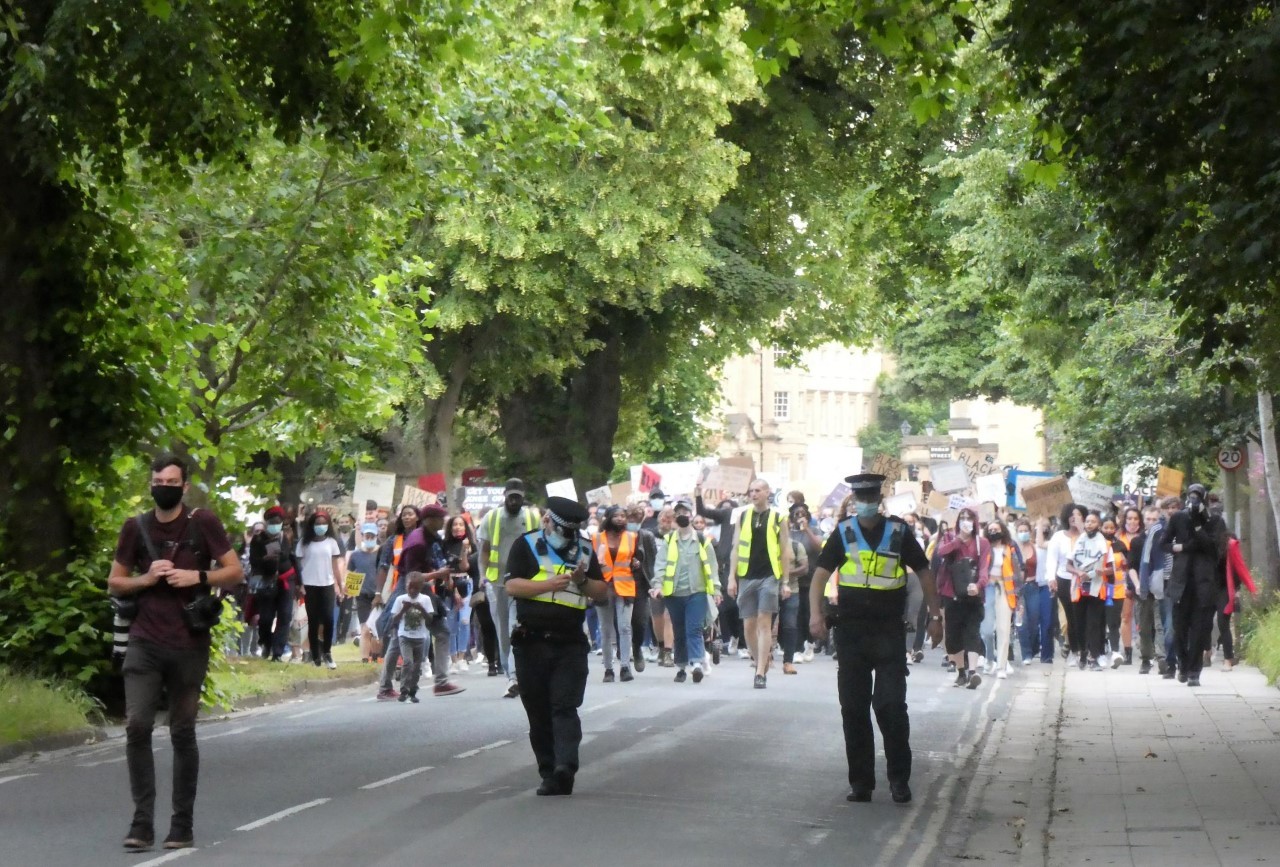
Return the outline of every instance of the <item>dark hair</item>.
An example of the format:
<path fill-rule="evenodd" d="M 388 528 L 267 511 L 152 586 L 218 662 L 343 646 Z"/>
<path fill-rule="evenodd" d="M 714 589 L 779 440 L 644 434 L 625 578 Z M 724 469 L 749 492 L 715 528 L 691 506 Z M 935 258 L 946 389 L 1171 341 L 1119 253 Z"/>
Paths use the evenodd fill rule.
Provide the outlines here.
<path fill-rule="evenodd" d="M 422 518 L 420 510 L 416 507 L 411 505 L 404 505 L 397 513 L 395 524 L 394 535 L 406 535 L 407 531 L 404 526 L 402 518 L 405 509 L 411 509 L 417 519 L 417 526 L 421 526 L 422 522 Z"/>
<path fill-rule="evenodd" d="M 1124 509 L 1119 522 L 1119 529 L 1124 530 L 1124 526 L 1127 522 L 1128 515 L 1131 511 L 1136 514 L 1139 522 L 1139 533 L 1143 530 L 1145 526 L 1141 510 L 1134 506 L 1129 506 Z"/>
<path fill-rule="evenodd" d="M 465 539 L 471 543 L 472 556 L 478 556 L 478 549 L 473 529 L 462 514 L 456 514 L 446 518 L 445 529 L 445 537 L 444 541 L 446 545 L 455 544 L 455 541 L 452 535 L 453 526 L 456 521 L 462 521 L 466 534 Z"/>
<path fill-rule="evenodd" d="M 322 538 L 336 539 L 334 528 L 334 523 L 330 515 L 326 512 L 317 510 L 306 518 L 303 537 L 300 541 L 305 545 L 311 544 L 316 538 L 314 529 L 318 519 L 323 518 L 327 523 L 327 528 L 326 533 Z"/>
<path fill-rule="evenodd" d="M 1070 519 L 1072 514 L 1078 512 L 1083 522 L 1087 515 L 1087 510 L 1081 505 L 1074 503 L 1068 503 L 1062 507 L 1059 517 L 1059 525 L 1062 530 L 1069 531 L 1071 523 Z"/>
<path fill-rule="evenodd" d="M 1182 500 L 1176 496 L 1169 496 L 1160 500 L 1158 505 L 1160 509 L 1180 509 L 1182 506 Z"/>
<path fill-rule="evenodd" d="M 153 460 L 151 464 L 150 469 L 153 474 L 161 471 L 170 466 L 174 466 L 180 469 L 183 483 L 188 482 L 189 471 L 186 461 L 173 453 L 162 453 Z"/>
<path fill-rule="evenodd" d="M 1000 527 L 1000 543 L 1007 545 L 1012 545 L 1012 539 L 1010 536 L 1007 525 L 1002 521 L 997 518 L 985 523 L 989 526 L 994 523 Z"/>

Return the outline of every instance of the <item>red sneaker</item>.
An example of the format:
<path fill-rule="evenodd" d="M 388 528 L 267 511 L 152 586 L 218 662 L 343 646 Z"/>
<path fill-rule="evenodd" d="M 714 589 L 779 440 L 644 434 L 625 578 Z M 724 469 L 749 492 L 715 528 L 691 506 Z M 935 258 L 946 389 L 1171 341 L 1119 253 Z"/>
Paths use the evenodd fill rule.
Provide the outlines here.
<path fill-rule="evenodd" d="M 445 682 L 434 686 L 433 693 L 436 696 L 444 696 L 457 694 L 465 691 L 465 688 L 457 685 L 451 682 Z"/>
<path fill-rule="evenodd" d="M 381 690 L 377 693 L 376 698 L 379 701 L 395 701 L 398 697 L 397 691 L 393 689 L 391 690 Z"/>

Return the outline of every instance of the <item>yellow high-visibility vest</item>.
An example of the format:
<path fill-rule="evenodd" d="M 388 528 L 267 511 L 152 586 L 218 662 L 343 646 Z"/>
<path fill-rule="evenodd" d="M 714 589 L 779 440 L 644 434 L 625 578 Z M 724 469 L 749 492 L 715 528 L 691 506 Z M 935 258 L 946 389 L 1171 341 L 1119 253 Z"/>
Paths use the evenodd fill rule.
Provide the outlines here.
<path fill-rule="evenodd" d="M 489 523 L 491 543 L 491 565 L 487 568 L 486 576 L 489 581 L 495 583 L 501 580 L 500 569 L 498 563 L 500 548 L 500 534 L 501 522 L 497 513 L 504 507 L 500 507 L 491 511 L 485 518 Z M 536 508 L 529 506 L 523 506 L 522 510 L 525 516 L 524 520 L 526 533 L 531 532 L 536 528 L 540 518 Z"/>
<path fill-rule="evenodd" d="M 773 571 L 773 577 L 779 581 L 783 578 L 783 571 L 779 532 L 780 514 L 771 507 L 768 512 L 766 535 L 770 564 Z M 744 578 L 748 571 L 753 533 L 753 510 L 749 508 L 743 514 L 738 549 L 738 561 L 736 573 L 738 578 Z"/>
<path fill-rule="evenodd" d="M 666 559 L 662 589 L 663 596 L 671 596 L 674 590 L 674 579 L 677 569 L 679 553 L 678 547 L 677 532 L 673 531 L 668 536 Z M 694 536 L 698 541 L 699 554 L 704 581 L 704 591 L 710 595 L 714 595 L 716 591 L 716 586 L 712 576 L 709 556 L 710 540 Z"/>
<path fill-rule="evenodd" d="M 540 571 L 529 579 L 536 582 L 545 581 L 556 575 L 561 575 L 573 571 L 578 561 L 568 562 L 546 542 L 540 530 L 527 533 L 522 537 L 529 545 L 540 564 Z M 579 588 L 570 583 L 564 590 L 547 592 L 531 597 L 533 601 L 556 604 L 584 611 L 588 604 L 588 598 Z M 592 552 L 590 544 L 578 537 L 578 557 L 590 559 Z"/>
<path fill-rule="evenodd" d="M 856 589 L 883 590 L 898 590 L 906 587 L 906 570 L 901 561 L 901 548 L 904 535 L 911 531 L 904 522 L 887 517 L 884 532 L 879 545 L 873 549 L 866 540 L 855 516 L 844 520 L 836 527 L 846 551 L 846 562 L 839 568 L 838 586 Z"/>

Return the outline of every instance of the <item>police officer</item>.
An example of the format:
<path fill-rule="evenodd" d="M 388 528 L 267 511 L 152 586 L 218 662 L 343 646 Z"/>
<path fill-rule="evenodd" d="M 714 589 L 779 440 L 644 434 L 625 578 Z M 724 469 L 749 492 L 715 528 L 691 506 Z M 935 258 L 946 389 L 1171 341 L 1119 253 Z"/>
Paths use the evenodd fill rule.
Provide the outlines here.
<path fill-rule="evenodd" d="M 542 783 L 536 794 L 547 796 L 572 794 L 582 733 L 578 710 L 583 700 L 588 673 L 589 644 L 583 629 L 588 604 L 607 601 L 608 593 L 597 557 L 580 531 L 589 514 L 577 501 L 553 496 L 548 501 L 545 527 L 522 535 L 512 546 L 504 578 L 506 591 L 516 602 L 516 624 L 512 634 L 512 648 L 521 699 L 529 721 L 529 735 Z"/>
<path fill-rule="evenodd" d="M 883 476 L 865 473 L 845 478 L 854 495 L 854 515 L 842 520 L 824 545 L 810 590 L 811 614 L 810 629 L 816 638 L 825 639 L 828 629 L 822 606 L 827 580 L 835 573 L 838 583 L 838 685 L 851 790 L 848 801 L 870 802 L 875 785 L 874 739 L 870 711 L 874 708 L 884 745 L 891 796 L 895 803 L 910 803 L 911 754 L 906 696 L 907 667 L 902 649 L 905 641 L 906 572 L 909 568 L 917 576 L 929 612 L 928 633 L 935 647 L 942 639 L 942 623 L 934 577 L 928 560 L 910 528 L 899 518 L 879 514 Z"/>

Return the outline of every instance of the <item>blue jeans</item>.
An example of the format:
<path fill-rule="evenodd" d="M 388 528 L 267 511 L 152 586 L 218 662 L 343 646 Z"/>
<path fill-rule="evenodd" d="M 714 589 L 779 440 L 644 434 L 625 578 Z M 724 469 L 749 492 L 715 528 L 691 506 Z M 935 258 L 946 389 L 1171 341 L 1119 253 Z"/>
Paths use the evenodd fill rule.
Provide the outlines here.
<path fill-rule="evenodd" d="M 1032 582 L 1024 584 L 1022 591 L 1025 609 L 1024 620 L 1020 633 L 1023 660 L 1032 659 L 1038 654 L 1042 663 L 1052 663 L 1054 648 L 1052 635 L 1054 595 L 1048 586 L 1043 586 Z"/>
<path fill-rule="evenodd" d="M 451 644 L 450 650 L 452 654 L 464 654 L 469 650 L 471 626 L 471 607 L 469 598 L 464 600 L 462 605 L 456 607 L 449 615 L 449 628 Z"/>
<path fill-rule="evenodd" d="M 704 664 L 705 650 L 703 632 L 703 625 L 707 612 L 707 595 L 703 593 L 695 593 L 688 596 L 671 596 L 665 597 L 666 610 L 671 618 L 674 636 L 674 662 L 678 668 L 683 668 L 690 663 L 700 665 Z"/>

